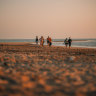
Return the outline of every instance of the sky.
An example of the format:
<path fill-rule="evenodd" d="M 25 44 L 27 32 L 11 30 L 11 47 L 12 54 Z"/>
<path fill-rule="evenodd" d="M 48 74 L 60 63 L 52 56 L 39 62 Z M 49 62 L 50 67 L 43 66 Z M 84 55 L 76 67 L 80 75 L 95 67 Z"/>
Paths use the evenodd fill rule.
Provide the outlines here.
<path fill-rule="evenodd" d="M 55 39 L 62 39 L 67 37 L 76 38 L 96 38 L 96 0 L 0 0 L 0 39 L 32 39 L 36 37 L 37 36 L 39 37 L 44 36 L 44 38 L 48 38 L 46 37 L 49 36 Z"/>

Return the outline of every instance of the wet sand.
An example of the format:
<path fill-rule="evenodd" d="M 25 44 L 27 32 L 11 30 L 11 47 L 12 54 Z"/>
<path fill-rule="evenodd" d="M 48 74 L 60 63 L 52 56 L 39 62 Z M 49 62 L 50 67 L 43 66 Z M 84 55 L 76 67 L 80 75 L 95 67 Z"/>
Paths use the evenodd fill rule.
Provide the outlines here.
<path fill-rule="evenodd" d="M 26 43 L 0 43 L 0 96 L 96 96 L 96 49 L 80 48 L 71 48 L 71 49 L 63 47 L 58 47 L 54 46 L 50 47 L 47 46 L 41 47 L 38 45 L 34 45 Z"/>

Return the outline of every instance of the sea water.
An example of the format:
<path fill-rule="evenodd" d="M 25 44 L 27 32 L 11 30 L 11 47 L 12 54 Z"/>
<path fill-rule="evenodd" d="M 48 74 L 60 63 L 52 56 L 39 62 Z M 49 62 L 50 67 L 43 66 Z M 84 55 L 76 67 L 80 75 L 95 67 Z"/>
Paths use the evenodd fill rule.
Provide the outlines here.
<path fill-rule="evenodd" d="M 79 47 L 92 48 L 96 48 L 96 39 L 72 39 L 72 47 Z M 55 42 L 54 41 L 53 45 L 58 46 L 64 46 L 65 44 L 64 45 L 64 40 L 62 39 L 58 39 L 60 40 L 54 40 Z"/>
<path fill-rule="evenodd" d="M 72 47 L 79 47 L 92 48 L 96 48 L 96 39 L 72 39 Z M 32 44 L 35 44 L 35 39 L 0 39 L 0 42 L 24 42 Z M 53 39 L 52 41 L 52 45 L 57 46 L 65 46 L 64 41 L 64 39 Z M 46 41 L 46 39 L 44 43 L 46 45 L 47 44 Z"/>

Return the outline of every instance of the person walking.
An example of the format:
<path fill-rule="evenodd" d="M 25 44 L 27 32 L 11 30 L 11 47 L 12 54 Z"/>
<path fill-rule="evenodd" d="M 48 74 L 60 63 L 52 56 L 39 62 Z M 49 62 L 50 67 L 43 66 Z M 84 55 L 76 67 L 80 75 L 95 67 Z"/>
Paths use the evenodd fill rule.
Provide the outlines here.
<path fill-rule="evenodd" d="M 52 44 L 52 40 L 50 36 L 48 40 L 49 40 L 49 46 L 53 45 Z"/>
<path fill-rule="evenodd" d="M 47 44 L 49 47 L 49 35 L 47 38 Z"/>
<path fill-rule="evenodd" d="M 70 48 L 71 47 L 72 39 L 69 37 L 68 41 L 69 47 Z"/>
<path fill-rule="evenodd" d="M 44 37 L 42 35 L 42 46 L 44 46 Z"/>
<path fill-rule="evenodd" d="M 38 44 L 38 37 L 37 35 L 35 40 L 36 44 Z"/>
<path fill-rule="evenodd" d="M 68 45 L 68 41 L 67 37 L 64 41 L 66 47 L 66 49 Z"/>
<path fill-rule="evenodd" d="M 43 46 L 44 46 L 44 37 L 42 35 L 40 39 L 39 38 L 40 42 L 40 45 Z"/>

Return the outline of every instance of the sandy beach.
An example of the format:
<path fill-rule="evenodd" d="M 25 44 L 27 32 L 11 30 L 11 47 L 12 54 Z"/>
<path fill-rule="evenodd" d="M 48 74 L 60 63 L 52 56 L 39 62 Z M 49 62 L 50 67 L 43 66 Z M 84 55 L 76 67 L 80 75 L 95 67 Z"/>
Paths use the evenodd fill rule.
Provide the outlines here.
<path fill-rule="evenodd" d="M 42 47 L 38 45 L 26 43 L 20 43 L 16 42 L 18 43 L 0 43 L 0 96 L 96 96 L 96 49 L 88 48 L 77 48 L 73 47 L 69 49 L 69 48 L 53 46 L 51 47 L 46 46 Z"/>

